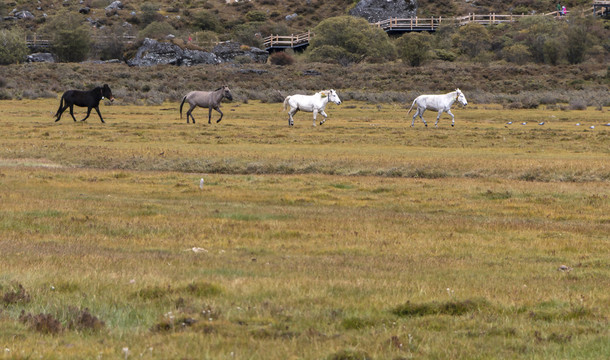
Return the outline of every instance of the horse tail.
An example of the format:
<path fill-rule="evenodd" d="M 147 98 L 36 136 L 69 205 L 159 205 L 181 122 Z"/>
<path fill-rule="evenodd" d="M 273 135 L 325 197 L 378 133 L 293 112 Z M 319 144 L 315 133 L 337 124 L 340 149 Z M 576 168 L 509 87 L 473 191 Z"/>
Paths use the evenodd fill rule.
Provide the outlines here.
<path fill-rule="evenodd" d="M 411 112 L 413 107 L 415 104 L 417 100 L 417 97 L 413 102 L 407 114 L 407 115 Z"/>
<path fill-rule="evenodd" d="M 53 116 L 56 118 L 58 118 L 60 116 L 60 112 L 63 106 L 64 100 L 64 98 L 65 94 L 63 94 L 60 100 L 60 104 L 58 109 L 55 115 Z"/>
<path fill-rule="evenodd" d="M 288 109 L 288 102 L 291 96 L 287 96 L 284 101 L 283 104 L 283 109 L 286 110 Z"/>
<path fill-rule="evenodd" d="M 187 96 L 184 96 L 181 103 L 180 108 L 180 117 L 182 120 L 182 114 L 183 104 L 185 103 L 186 99 Z"/>

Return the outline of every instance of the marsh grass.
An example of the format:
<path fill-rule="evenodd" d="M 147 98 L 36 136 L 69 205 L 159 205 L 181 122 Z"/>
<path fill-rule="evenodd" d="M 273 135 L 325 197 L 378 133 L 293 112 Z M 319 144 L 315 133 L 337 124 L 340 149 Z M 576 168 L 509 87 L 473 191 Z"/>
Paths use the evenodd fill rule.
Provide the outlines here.
<path fill-rule="evenodd" d="M 178 119 L 176 104 L 147 107 L 101 105 L 108 124 L 55 122 L 49 116 L 57 102 L 44 100 L 1 101 L 3 145 L 0 149 L 0 297 L 0 338 L 12 357 L 73 358 L 239 358 L 262 359 L 310 358 L 456 358 L 605 358 L 608 353 L 608 284 L 610 265 L 607 254 L 610 223 L 607 130 L 575 127 L 574 123 L 601 124 L 606 114 L 591 109 L 580 111 L 515 110 L 509 114 L 497 111 L 500 107 L 456 109 L 456 129 L 443 120 L 438 129 L 409 126 L 401 106 L 374 108 L 356 101 L 353 108 L 331 107 L 326 125 L 312 129 L 310 119 L 300 113 L 293 128 L 287 128 L 285 117 L 273 103 L 223 104 L 226 116 L 220 124 L 187 125 Z M 547 128 L 506 126 L 526 118 L 529 123 L 548 119 Z"/>

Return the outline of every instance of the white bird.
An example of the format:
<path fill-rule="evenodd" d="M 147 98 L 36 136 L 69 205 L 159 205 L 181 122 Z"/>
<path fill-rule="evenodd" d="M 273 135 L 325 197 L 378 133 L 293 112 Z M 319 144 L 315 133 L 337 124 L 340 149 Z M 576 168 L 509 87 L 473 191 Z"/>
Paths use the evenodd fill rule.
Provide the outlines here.
<path fill-rule="evenodd" d="M 544 125 L 545 124 L 544 120 L 543 122 L 541 122 L 537 125 Z"/>
<path fill-rule="evenodd" d="M 526 125 L 528 123 L 524 122 L 522 123 L 520 124 L 522 125 Z"/>
<path fill-rule="evenodd" d="M 592 125 L 591 127 L 590 125 L 590 129 L 594 129 L 596 127 Z"/>
<path fill-rule="evenodd" d="M 510 125 L 514 122 L 511 121 L 506 124 L 509 125 Z"/>
<path fill-rule="evenodd" d="M 564 271 L 568 272 L 572 270 L 572 268 L 565 265 L 560 265 L 562 266 L 559 266 L 558 270 L 563 271 Z"/>
<path fill-rule="evenodd" d="M 580 126 L 581 124 L 580 123 L 576 123 L 576 126 Z"/>
<path fill-rule="evenodd" d="M 202 190 L 204 185 L 204 180 L 205 179 L 201 178 L 199 184 L 200 189 Z"/>
<path fill-rule="evenodd" d="M 603 126 L 610 126 L 610 123 L 608 123 Z"/>

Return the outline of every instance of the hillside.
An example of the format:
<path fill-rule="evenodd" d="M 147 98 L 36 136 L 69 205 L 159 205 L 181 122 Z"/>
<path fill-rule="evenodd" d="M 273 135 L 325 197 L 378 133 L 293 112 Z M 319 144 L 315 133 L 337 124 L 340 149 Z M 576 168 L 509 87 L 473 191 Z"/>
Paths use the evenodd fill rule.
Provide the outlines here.
<path fill-rule="evenodd" d="M 260 0 L 232 2 L 225 0 L 187 0 L 183 2 L 172 0 L 132 0 L 122 1 L 122 8 L 115 10 L 106 10 L 113 0 L 10 0 L 0 3 L 0 28 L 19 28 L 28 33 L 40 32 L 46 22 L 64 11 L 80 14 L 80 21 L 97 29 L 111 27 L 121 27 L 125 32 L 135 34 L 153 21 L 169 23 L 178 35 L 205 30 L 216 32 L 222 41 L 231 37 L 240 25 L 257 22 L 261 24 L 257 28 L 264 36 L 266 32 L 289 34 L 309 30 L 326 18 L 343 15 L 358 2 L 353 0 L 336 0 L 332 1 L 316 0 Z M 545 13 L 555 10 L 555 1 L 547 0 L 522 0 L 506 1 L 476 0 L 418 0 L 418 16 L 451 16 L 478 13 L 482 14 L 491 13 Z M 585 7 L 590 4 L 591 0 L 572 0 L 561 2 L 570 8 Z M 20 11 L 28 11 L 33 17 L 24 19 L 6 20 Z"/>

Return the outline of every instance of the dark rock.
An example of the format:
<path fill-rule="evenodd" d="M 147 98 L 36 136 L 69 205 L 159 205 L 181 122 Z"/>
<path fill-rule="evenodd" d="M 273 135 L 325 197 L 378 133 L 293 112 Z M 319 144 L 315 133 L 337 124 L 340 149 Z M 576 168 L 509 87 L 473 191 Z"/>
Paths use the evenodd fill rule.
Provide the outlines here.
<path fill-rule="evenodd" d="M 167 64 L 181 66 L 179 65 L 189 66 L 199 64 L 218 64 L 220 61 L 215 54 L 197 50 L 185 50 L 174 44 L 167 42 L 159 42 L 152 39 L 146 38 L 142 46 L 139 48 L 135 57 L 127 61 L 128 65 L 133 66 L 142 66 L 163 65 Z"/>
<path fill-rule="evenodd" d="M 253 62 L 258 63 L 266 63 L 269 55 L 268 52 L 255 47 L 242 47 L 240 43 L 228 41 L 219 44 L 214 47 L 212 51 L 222 62 L 233 62 L 237 56 L 245 56 L 250 58 Z"/>
<path fill-rule="evenodd" d="M 243 74 L 253 73 L 258 75 L 262 75 L 268 73 L 268 71 L 267 70 L 253 69 L 240 69 L 239 72 Z"/>
<path fill-rule="evenodd" d="M 50 53 L 34 53 L 27 56 L 26 61 L 27 62 L 31 63 L 32 62 L 38 62 L 55 63 L 56 61 L 54 55 Z"/>
<path fill-rule="evenodd" d="M 410 18 L 416 16 L 417 8 L 417 4 L 416 0 L 360 0 L 356 6 L 351 10 L 349 12 L 350 15 L 355 16 L 362 17 L 373 23 L 391 18 Z"/>
<path fill-rule="evenodd" d="M 104 9 L 107 11 L 114 10 L 118 10 L 123 8 L 123 6 L 122 2 L 117 0 L 118 1 L 114 1 Z"/>
<path fill-rule="evenodd" d="M 33 14 L 30 12 L 26 10 L 22 10 L 15 13 L 14 16 L 15 17 L 18 19 L 33 19 L 35 18 Z"/>
<path fill-rule="evenodd" d="M 304 76 L 320 76 L 323 75 L 319 72 L 315 70 L 304 70 L 303 73 Z"/>
<path fill-rule="evenodd" d="M 79 9 L 79 13 L 84 14 L 89 14 L 90 10 L 90 8 L 88 7 L 84 7 Z"/>

